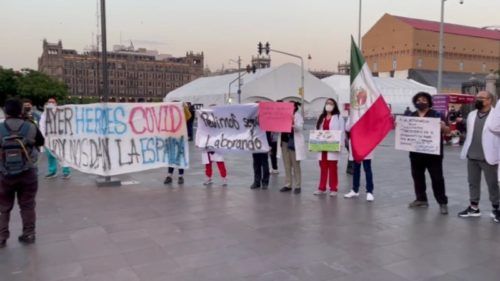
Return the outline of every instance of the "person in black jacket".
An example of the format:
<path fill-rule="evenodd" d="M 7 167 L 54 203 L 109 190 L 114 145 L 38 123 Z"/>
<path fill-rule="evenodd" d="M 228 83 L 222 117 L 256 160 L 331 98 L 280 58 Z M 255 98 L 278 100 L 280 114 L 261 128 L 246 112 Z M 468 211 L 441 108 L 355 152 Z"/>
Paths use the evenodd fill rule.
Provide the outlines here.
<path fill-rule="evenodd" d="M 431 178 L 433 192 L 436 200 L 440 206 L 440 212 L 443 214 L 448 214 L 448 210 L 447 205 L 448 201 L 445 190 L 445 183 L 443 175 L 443 145 L 443 133 L 449 133 L 449 128 L 445 122 L 441 121 L 441 134 L 440 155 L 434 155 L 414 152 L 410 152 L 410 158 L 412 178 L 413 177 L 416 200 L 409 204 L 409 208 L 428 207 L 428 202 L 426 192 L 426 188 L 425 171 L 428 170 Z M 432 99 L 431 95 L 425 92 L 419 92 L 412 99 L 414 106 L 418 109 L 411 116 L 423 118 L 441 118 L 440 114 L 436 111 L 432 109 Z"/>
<path fill-rule="evenodd" d="M 10 235 L 9 228 L 10 213 L 14 205 L 15 198 L 17 197 L 23 226 L 22 231 L 22 235 L 18 237 L 19 241 L 27 244 L 35 242 L 35 224 L 36 220 L 35 207 L 35 198 L 38 188 L 38 180 L 36 164 L 39 151 L 39 147 L 44 145 L 44 139 L 41 133 L 35 124 L 24 119 L 23 114 L 23 105 L 19 99 L 10 99 L 5 102 L 4 111 L 7 117 L 5 121 L 0 124 L 0 153 L 2 156 L 0 160 L 1 171 L 0 176 L 0 248 L 5 247 L 6 242 Z M 12 163 L 7 161 L 8 156 L 4 152 L 8 149 L 6 146 L 7 138 L 15 135 L 21 136 L 25 143 L 21 152 L 26 159 L 25 164 L 18 168 L 17 172 L 13 173 L 9 165 Z"/>

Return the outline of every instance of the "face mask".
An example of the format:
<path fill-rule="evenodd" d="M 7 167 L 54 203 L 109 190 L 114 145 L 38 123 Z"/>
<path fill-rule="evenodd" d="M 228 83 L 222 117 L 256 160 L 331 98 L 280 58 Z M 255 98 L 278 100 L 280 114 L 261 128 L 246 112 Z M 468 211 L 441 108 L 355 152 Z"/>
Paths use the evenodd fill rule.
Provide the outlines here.
<path fill-rule="evenodd" d="M 328 112 L 332 112 L 334 108 L 334 106 L 329 104 L 328 103 L 325 107 L 325 110 Z"/>
<path fill-rule="evenodd" d="M 483 109 L 484 105 L 482 100 L 476 100 L 475 103 L 475 108 L 479 110 Z"/>
<path fill-rule="evenodd" d="M 428 108 L 428 104 L 426 103 L 416 103 L 415 106 L 419 111 L 422 111 Z"/>

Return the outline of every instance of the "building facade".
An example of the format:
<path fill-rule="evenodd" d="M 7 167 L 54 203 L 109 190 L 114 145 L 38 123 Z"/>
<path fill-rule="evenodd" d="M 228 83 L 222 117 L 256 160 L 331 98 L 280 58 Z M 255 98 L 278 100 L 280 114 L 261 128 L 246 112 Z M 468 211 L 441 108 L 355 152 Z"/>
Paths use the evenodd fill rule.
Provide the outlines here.
<path fill-rule="evenodd" d="M 401 78 L 411 78 L 425 83 L 432 86 L 436 86 L 439 55 L 439 22 L 402 17 L 385 14 L 362 38 L 362 48 L 367 64 L 375 75 L 382 76 L 389 76 Z M 479 77 L 486 76 L 492 69 L 496 70 L 500 68 L 500 31 L 445 23 L 444 28 L 444 54 L 443 69 L 444 73 L 443 90 L 451 91 L 460 90 L 460 83 L 452 81 L 465 79 L 473 74 Z M 449 81 L 447 86 L 445 80 Z"/>
<path fill-rule="evenodd" d="M 176 58 L 145 49 L 136 49 L 129 47 L 117 46 L 113 51 L 108 53 L 109 95 L 111 100 L 122 101 L 153 100 L 160 100 L 169 92 L 203 75 L 204 67 L 204 53 L 197 54 L 192 52 L 186 53 L 185 57 Z M 80 54 L 73 50 L 63 48 L 61 40 L 55 44 L 43 40 L 43 53 L 38 60 L 38 70 L 65 83 L 68 87 L 70 96 L 74 97 L 99 99 L 102 95 L 102 74 L 101 53 L 97 51 L 88 51 Z"/>

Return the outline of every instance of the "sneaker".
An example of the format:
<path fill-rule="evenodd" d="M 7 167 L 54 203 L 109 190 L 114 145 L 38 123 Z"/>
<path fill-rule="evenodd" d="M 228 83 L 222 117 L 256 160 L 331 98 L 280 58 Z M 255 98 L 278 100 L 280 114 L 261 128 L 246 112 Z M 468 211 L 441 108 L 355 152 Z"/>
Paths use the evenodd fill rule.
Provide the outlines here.
<path fill-rule="evenodd" d="M 211 178 L 208 178 L 203 184 L 203 185 L 208 186 L 213 184 L 213 182 Z"/>
<path fill-rule="evenodd" d="M 367 193 L 366 198 L 367 201 L 370 202 L 374 201 L 374 197 L 372 193 Z"/>
<path fill-rule="evenodd" d="M 344 198 L 350 198 L 357 197 L 359 196 L 359 192 L 356 192 L 352 190 L 350 192 L 344 195 Z"/>
<path fill-rule="evenodd" d="M 293 189 L 291 188 L 286 186 L 282 188 L 281 187 L 280 192 L 289 192 Z"/>
<path fill-rule="evenodd" d="M 183 177 L 179 177 L 178 180 L 178 184 L 180 185 L 184 184 L 184 178 Z"/>
<path fill-rule="evenodd" d="M 268 188 L 268 184 L 263 184 L 262 187 L 263 190 L 267 190 Z"/>
<path fill-rule="evenodd" d="M 71 174 L 63 174 L 61 177 L 61 178 L 66 180 L 71 178 Z"/>
<path fill-rule="evenodd" d="M 164 184 L 171 184 L 172 182 L 172 177 L 171 176 L 167 176 L 164 181 Z"/>
<path fill-rule="evenodd" d="M 250 187 L 250 189 L 257 189 L 261 188 L 261 186 L 256 184 L 257 183 L 253 183 Z"/>
<path fill-rule="evenodd" d="M 448 208 L 446 204 L 441 204 L 440 207 L 440 213 L 444 215 L 447 215 L 448 213 Z"/>
<path fill-rule="evenodd" d="M 427 201 L 422 201 L 417 200 L 413 201 L 414 202 L 409 203 L 408 207 L 411 208 L 417 208 L 421 207 L 423 208 L 427 208 L 429 205 Z"/>
<path fill-rule="evenodd" d="M 338 192 L 336 191 L 330 191 L 329 194 L 329 196 L 333 197 L 337 196 Z"/>
<path fill-rule="evenodd" d="M 327 194 L 327 191 L 325 190 L 317 190 L 312 194 L 319 196 L 319 195 L 323 195 Z"/>
<path fill-rule="evenodd" d="M 279 174 L 279 171 L 277 170 L 271 169 L 270 172 L 270 174 Z"/>
<path fill-rule="evenodd" d="M 497 210 L 495 217 L 494 219 L 493 217 L 493 221 L 497 223 L 500 223 L 500 212 Z"/>
<path fill-rule="evenodd" d="M 19 242 L 26 244 L 31 244 L 35 242 L 35 235 L 33 234 L 27 235 L 23 234 L 18 237 Z"/>
<path fill-rule="evenodd" d="M 300 194 L 301 192 L 301 188 L 295 188 L 293 192 L 295 194 Z"/>
<path fill-rule="evenodd" d="M 225 187 L 228 185 L 227 178 L 223 178 L 222 181 L 222 186 Z"/>
<path fill-rule="evenodd" d="M 475 209 L 470 206 L 469 206 L 463 211 L 458 213 L 458 216 L 463 218 L 472 217 L 480 217 L 481 215 L 480 209 L 479 208 Z"/>
<path fill-rule="evenodd" d="M 50 174 L 45 175 L 45 179 L 50 179 L 55 178 L 57 177 L 57 173 L 48 173 Z"/>

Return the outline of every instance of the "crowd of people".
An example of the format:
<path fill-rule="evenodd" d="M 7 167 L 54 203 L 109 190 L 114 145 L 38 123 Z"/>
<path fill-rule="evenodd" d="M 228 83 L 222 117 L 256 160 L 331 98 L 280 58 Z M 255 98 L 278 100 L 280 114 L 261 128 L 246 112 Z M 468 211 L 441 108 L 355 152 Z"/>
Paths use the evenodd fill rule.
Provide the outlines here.
<path fill-rule="evenodd" d="M 44 137 L 38 125 L 44 123 L 29 100 L 9 99 L 4 104 L 5 121 L 0 123 L 0 248 L 5 246 L 10 235 L 9 228 L 10 213 L 17 198 L 22 220 L 22 233 L 18 238 L 19 242 L 28 244 L 35 242 L 35 199 L 38 188 L 37 158 L 44 144 Z M 494 107 L 495 96 L 487 91 L 481 91 L 476 95 L 475 110 L 469 113 L 466 120 L 468 129 L 465 137 L 461 158 L 466 159 L 469 190 L 469 205 L 457 215 L 463 218 L 482 216 L 479 207 L 481 184 L 481 174 L 485 177 L 492 209 L 491 216 L 495 222 L 500 223 L 499 202 L 500 198 L 498 164 L 500 160 L 500 107 Z M 284 185 L 279 191 L 300 194 L 302 190 L 301 162 L 307 157 L 307 149 L 304 134 L 304 120 L 299 111 L 301 104 L 294 101 L 294 109 L 292 127 L 289 133 L 266 132 L 267 139 L 271 151 L 252 154 L 254 177 L 250 189 L 268 189 L 270 174 L 278 174 L 278 158 L 282 159 L 285 174 Z M 435 155 L 413 152 L 409 153 L 412 177 L 414 186 L 415 200 L 409 204 L 408 208 L 425 208 L 429 206 L 426 190 L 426 170 L 430 176 L 432 190 L 441 214 L 448 215 L 448 201 L 443 173 L 443 136 L 450 132 L 450 123 L 462 117 L 458 115 L 451 118 L 442 118 L 438 112 L 432 109 L 433 104 L 431 95 L 421 91 L 413 97 L 412 101 L 416 110 L 407 115 L 420 118 L 441 118 L 441 145 L 439 155 Z M 341 152 L 323 151 L 316 153 L 320 172 L 317 188 L 313 193 L 317 196 L 338 196 L 338 164 Z M 316 130 L 334 130 L 343 132 L 341 144 L 345 140 L 350 147 L 349 134 L 352 125 L 349 117 L 346 122 L 340 115 L 340 109 L 335 99 L 327 99 L 316 123 Z M 353 161 L 351 190 L 342 196 L 347 199 L 359 198 L 361 169 L 365 170 L 366 184 L 366 198 L 368 202 L 374 201 L 374 178 L 372 168 L 373 154 L 358 162 Z M 202 151 L 202 162 L 205 166 L 206 179 L 204 185 L 209 186 L 213 184 L 213 162 L 217 166 L 223 185 L 227 186 L 227 171 L 223 155 L 215 151 Z M 49 150 L 45 150 L 48 162 L 48 170 L 45 179 L 57 178 L 59 163 Z M 193 140 L 194 107 L 186 103 L 185 108 L 189 141 Z M 170 167 L 164 184 L 173 184 L 174 168 Z M 63 165 L 61 179 L 69 179 L 71 174 L 70 168 Z M 178 184 L 184 184 L 184 169 L 178 169 Z M 46 107 L 56 106 L 56 99 L 48 99 Z M 348 156 L 352 162 L 352 152 Z"/>

